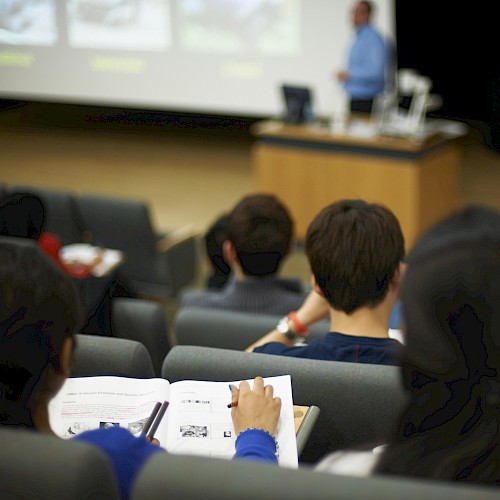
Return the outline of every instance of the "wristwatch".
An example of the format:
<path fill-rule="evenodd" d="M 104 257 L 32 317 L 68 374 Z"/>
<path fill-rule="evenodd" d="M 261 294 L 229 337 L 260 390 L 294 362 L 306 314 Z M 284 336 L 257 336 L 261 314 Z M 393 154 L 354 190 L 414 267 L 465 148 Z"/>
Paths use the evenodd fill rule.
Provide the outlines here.
<path fill-rule="evenodd" d="M 284 317 L 280 319 L 276 327 L 276 329 L 288 339 L 288 340 L 293 341 L 295 341 L 300 337 L 291 331 L 289 324 L 289 320 L 288 316 L 284 316 Z"/>

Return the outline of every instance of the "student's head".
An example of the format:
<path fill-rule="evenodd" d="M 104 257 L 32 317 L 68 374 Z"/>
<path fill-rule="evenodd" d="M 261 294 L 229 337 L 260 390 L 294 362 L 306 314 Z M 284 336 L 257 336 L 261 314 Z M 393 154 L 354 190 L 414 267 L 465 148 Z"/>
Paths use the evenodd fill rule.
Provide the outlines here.
<path fill-rule="evenodd" d="M 38 239 L 42 233 L 45 222 L 45 211 L 44 206 L 41 200 L 38 196 L 27 193 L 15 192 L 7 195 L 2 198 L 0 202 L 0 235 Z"/>
<path fill-rule="evenodd" d="M 417 475 L 488 482 L 497 481 L 499 476 L 500 451 L 497 447 L 500 434 L 500 213 L 488 208 L 474 206 L 465 208 L 446 218 L 433 227 L 416 243 L 407 260 L 407 267 L 400 291 L 406 330 L 406 346 L 402 360 L 403 379 L 410 396 L 410 402 L 401 420 L 397 438 L 397 442 L 387 455 L 381 470 L 396 473 L 411 473 Z"/>
<path fill-rule="evenodd" d="M 423 377 L 448 384 L 459 381 L 472 390 L 487 391 L 490 382 L 500 384 L 500 213 L 485 207 L 472 206 L 464 209 L 443 220 L 427 232 L 416 244 L 408 258 L 408 268 L 400 290 L 407 341 L 405 364 L 411 367 L 406 375 L 408 388 L 412 391 L 415 387 L 415 378 Z M 497 406 L 500 401 L 500 392 L 496 398 Z M 490 397 L 484 392 L 484 398 Z"/>
<path fill-rule="evenodd" d="M 226 225 L 227 239 L 225 246 L 225 253 L 228 257 L 228 262 L 235 258 L 240 266 L 243 274 L 250 276 L 267 276 L 275 274 L 278 270 L 285 256 L 290 252 L 293 239 L 294 225 L 287 208 L 273 195 L 263 194 L 255 194 L 244 197 L 229 213 Z"/>
<path fill-rule="evenodd" d="M 305 250 L 316 284 L 331 306 L 335 309 L 349 314 L 361 307 L 374 307 L 383 301 L 386 296 L 397 269 L 404 256 L 404 238 L 398 221 L 394 214 L 384 206 L 359 200 L 341 200 L 326 207 L 319 212 L 308 227 L 305 244 Z"/>
<path fill-rule="evenodd" d="M 64 341 L 79 328 L 81 315 L 78 294 L 71 280 L 39 247 L 35 242 L 23 239 L 0 237 L 0 423 L 7 424 L 33 426 L 33 410 L 43 401 L 47 402 L 59 389 L 67 374 L 69 366 L 61 361 L 61 350 L 70 351 L 73 343 Z"/>

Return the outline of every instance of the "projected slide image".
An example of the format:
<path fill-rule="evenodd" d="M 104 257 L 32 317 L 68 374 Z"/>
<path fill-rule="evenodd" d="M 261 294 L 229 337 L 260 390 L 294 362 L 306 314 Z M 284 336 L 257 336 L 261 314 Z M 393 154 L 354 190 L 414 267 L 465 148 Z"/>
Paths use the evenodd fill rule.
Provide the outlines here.
<path fill-rule="evenodd" d="M 57 40 L 56 11 L 56 0 L 0 0 L 0 43 L 23 45 L 48 46 L 54 44 Z"/>
<path fill-rule="evenodd" d="M 294 54 L 300 46 L 300 3 L 296 0 L 179 0 L 177 5 L 178 25 L 180 44 L 184 50 L 196 52 L 231 54 L 242 52 L 247 52 L 272 55 L 277 54 Z"/>
<path fill-rule="evenodd" d="M 170 11 L 170 2 L 163 0 L 67 0 L 68 32 L 69 44 L 74 47 L 87 48 L 129 50 L 164 50 L 170 46 L 171 42 Z"/>

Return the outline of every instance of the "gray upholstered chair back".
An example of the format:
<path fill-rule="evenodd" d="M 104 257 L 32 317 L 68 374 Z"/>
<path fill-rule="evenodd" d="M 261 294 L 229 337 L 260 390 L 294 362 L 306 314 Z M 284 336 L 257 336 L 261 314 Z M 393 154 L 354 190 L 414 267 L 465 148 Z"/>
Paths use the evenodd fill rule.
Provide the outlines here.
<path fill-rule="evenodd" d="M 86 228 L 90 231 L 94 244 L 125 251 L 127 255 L 127 260 L 124 266 L 130 275 L 144 276 L 151 278 L 148 274 L 151 269 L 150 262 L 143 262 L 141 257 L 153 257 L 157 236 L 153 229 L 147 204 L 141 200 L 116 198 L 110 196 L 87 194 L 81 194 L 76 201 Z"/>
<path fill-rule="evenodd" d="M 314 462 L 329 452 L 369 442 L 385 441 L 393 432 L 406 401 L 406 394 L 400 380 L 399 367 L 291 358 L 289 357 L 196 346 L 174 346 L 165 359 L 162 370 L 163 377 L 171 381 L 190 379 L 227 381 L 245 379 L 261 376 L 291 375 L 294 402 L 299 405 L 317 405 L 321 411 L 318 420 L 301 456 L 303 462 Z"/>
<path fill-rule="evenodd" d="M 140 342 L 144 345 L 150 354 L 156 376 L 161 378 L 161 369 L 163 361 L 170 348 L 169 331 L 166 314 L 163 306 L 161 303 L 149 300 L 134 298 L 114 297 L 111 304 L 112 309 L 111 314 L 113 336 Z"/>
<path fill-rule="evenodd" d="M 89 194 L 82 194 L 75 199 L 85 227 L 91 235 L 93 244 L 123 251 L 125 255 L 125 262 L 117 269 L 117 275 L 129 288 L 130 292 L 138 295 L 162 298 L 175 297 L 181 288 L 190 283 L 195 278 L 197 257 L 197 244 L 194 237 L 185 239 L 163 250 L 159 249 L 160 240 L 168 235 L 157 234 L 153 227 L 148 205 L 144 201 L 132 199 Z"/>
<path fill-rule="evenodd" d="M 276 326 L 281 316 L 238 312 L 196 307 L 184 307 L 179 309 L 174 319 L 173 328 L 178 345 L 194 345 L 236 350 L 243 350 Z M 318 338 L 322 338 L 329 330 L 329 323 L 325 321 L 317 323 L 311 327 L 311 332 L 305 342 Z"/>
<path fill-rule="evenodd" d="M 302 467 L 297 470 L 277 467 L 272 465 L 240 460 L 226 460 L 206 457 L 171 455 L 167 453 L 156 455 L 147 463 L 138 476 L 131 494 L 131 500 L 163 500 L 167 498 L 188 498 L 192 500 L 269 500 L 282 499 L 293 500 L 316 499 L 349 500 L 422 500 L 441 500 L 445 499 L 462 500 L 492 500 L 498 497 L 498 487 L 450 483 L 427 480 L 384 476 L 364 477 L 337 476 L 312 470 L 308 467 Z"/>
<path fill-rule="evenodd" d="M 120 498 L 114 474 L 111 465 L 102 451 L 84 442 L 68 441 L 40 432 L 16 429 L 0 426 L 0 499 L 73 500 L 111 500 Z"/>
<path fill-rule="evenodd" d="M 99 336 L 100 335 L 79 334 L 75 335 L 76 343 L 71 372 L 71 377 L 96 376 L 119 376 L 137 378 L 155 378 L 155 373 L 149 352 L 142 343 L 127 339 Z"/>

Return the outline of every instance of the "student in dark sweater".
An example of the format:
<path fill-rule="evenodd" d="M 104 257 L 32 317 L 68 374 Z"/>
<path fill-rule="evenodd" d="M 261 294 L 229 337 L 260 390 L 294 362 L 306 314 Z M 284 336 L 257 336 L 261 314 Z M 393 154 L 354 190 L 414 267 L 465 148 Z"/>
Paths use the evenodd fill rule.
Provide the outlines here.
<path fill-rule="evenodd" d="M 251 313 L 257 313 L 281 315 L 300 306 L 306 294 L 299 279 L 280 278 L 279 273 L 284 262 L 293 250 L 294 242 L 294 223 L 286 207 L 273 195 L 256 193 L 246 196 L 239 201 L 223 222 L 223 239 L 222 248 L 217 260 L 219 266 L 222 262 L 220 256 L 230 269 L 230 277 L 221 289 L 191 290 L 182 294 L 181 307 L 201 307 Z"/>
<path fill-rule="evenodd" d="M 389 318 L 396 302 L 400 282 L 403 274 L 404 240 L 398 220 L 390 210 L 380 204 L 371 204 L 361 200 L 342 200 L 325 207 L 310 224 L 306 237 L 305 248 L 312 272 L 313 290 L 299 309 L 282 318 L 276 328 L 245 350 L 249 351 L 315 359 L 391 365 L 397 365 L 402 344 L 395 339 L 389 338 Z M 307 327 L 313 322 L 330 317 L 330 332 L 322 339 L 316 340 L 307 345 L 301 342 L 308 333 Z"/>

